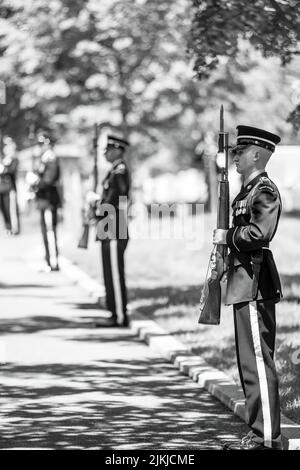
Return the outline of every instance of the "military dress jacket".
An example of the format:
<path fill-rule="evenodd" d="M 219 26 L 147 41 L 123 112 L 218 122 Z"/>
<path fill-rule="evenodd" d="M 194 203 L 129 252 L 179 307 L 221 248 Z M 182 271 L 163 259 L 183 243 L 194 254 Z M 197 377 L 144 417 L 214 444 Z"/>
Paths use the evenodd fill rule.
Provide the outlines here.
<path fill-rule="evenodd" d="M 18 165 L 18 161 L 17 158 L 13 157 L 5 157 L 2 162 L 3 166 L 2 170 L 0 174 L 0 193 L 3 193 L 8 192 L 12 190 L 16 191 L 16 178 Z"/>
<path fill-rule="evenodd" d="M 230 249 L 229 256 L 229 264 L 227 276 L 226 304 L 235 304 L 250 301 L 274 300 L 276 303 L 282 296 L 279 276 L 269 244 L 276 232 L 281 211 L 281 200 L 279 192 L 276 186 L 269 178 L 265 171 L 257 176 L 244 187 L 233 201 L 233 219 L 232 228 L 228 229 L 226 240 Z"/>
<path fill-rule="evenodd" d="M 60 167 L 57 159 L 54 155 L 49 152 L 49 156 L 46 158 L 42 158 L 36 170 L 36 172 L 39 177 L 38 181 L 35 188 L 38 208 L 42 209 L 51 208 L 56 208 L 60 207 L 62 203 L 58 188 L 59 184 L 60 176 Z"/>
<path fill-rule="evenodd" d="M 103 181 L 103 190 L 101 199 L 97 204 L 95 214 L 98 219 L 96 240 L 100 241 L 112 239 L 128 239 L 128 210 L 130 190 L 130 176 L 128 167 L 123 159 L 119 159 L 113 163 L 112 167 Z"/>

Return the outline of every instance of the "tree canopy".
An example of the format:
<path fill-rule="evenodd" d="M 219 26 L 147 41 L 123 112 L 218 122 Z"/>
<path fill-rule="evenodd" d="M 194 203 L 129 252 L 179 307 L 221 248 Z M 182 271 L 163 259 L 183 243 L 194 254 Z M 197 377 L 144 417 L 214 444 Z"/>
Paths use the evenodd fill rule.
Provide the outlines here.
<path fill-rule="evenodd" d="M 277 2 L 286 15 L 278 21 L 278 35 L 273 42 L 274 25 L 268 26 L 264 22 L 270 14 L 275 22 L 275 11 L 263 8 L 264 16 L 260 18 L 258 6 L 268 2 L 253 2 L 249 5 L 244 1 L 209 1 L 173 0 L 171 9 L 169 0 L 42 0 L 2 0 L 0 7 L 0 78 L 7 86 L 7 104 L 1 107 L 0 125 L 3 133 L 13 136 L 20 147 L 27 145 L 30 131 L 46 130 L 59 139 L 73 141 L 79 137 L 90 141 L 94 121 L 106 122 L 120 128 L 132 142 L 132 155 L 142 159 L 158 153 L 163 149 L 171 155 L 176 166 L 192 165 L 200 141 L 204 142 L 206 133 L 217 129 L 217 116 L 220 102 L 224 103 L 228 118 L 228 125 L 233 131 L 237 121 L 258 122 L 263 126 L 267 115 L 269 124 L 274 130 L 283 129 L 287 143 L 291 137 L 291 125 L 286 122 L 288 114 L 294 125 L 297 114 L 290 100 L 289 64 L 284 70 L 279 62 L 288 63 L 294 54 L 297 43 L 296 19 L 290 18 L 291 10 L 287 4 L 295 3 L 294 16 L 298 2 Z M 197 80 L 187 49 L 188 44 L 200 79 Z M 267 112 L 260 113 L 262 101 Z M 270 67 L 272 67 L 272 80 L 268 80 Z M 288 33 L 284 42 L 285 27 Z M 259 47 L 259 39 L 264 46 Z"/>
<path fill-rule="evenodd" d="M 207 78 L 221 64 L 224 59 L 235 59 L 240 53 L 246 41 L 262 54 L 266 58 L 277 57 L 281 60 L 281 64 L 285 66 L 291 62 L 295 56 L 300 55 L 300 0 L 254 0 L 250 2 L 246 0 L 191 0 L 193 11 L 193 19 L 189 42 L 189 49 L 194 61 L 194 69 L 200 79 Z M 300 105 L 289 114 L 288 121 L 293 123 L 295 128 L 300 128 Z"/>
<path fill-rule="evenodd" d="M 281 59 L 283 65 L 289 63 L 294 55 L 300 53 L 299 43 L 300 39 L 300 2 L 296 0 L 254 0 L 250 2 L 246 0 L 192 0 L 194 14 L 190 40 L 190 45 L 195 61 L 195 69 L 201 78 L 206 75 L 220 63 L 222 56 L 235 57 L 240 49 L 240 39 L 246 39 L 266 57 L 277 56 Z"/>
<path fill-rule="evenodd" d="M 94 119 L 108 121 L 121 127 L 125 135 L 133 135 L 133 140 L 139 140 L 139 134 L 143 132 L 145 141 L 155 144 L 161 137 L 160 132 L 172 127 L 186 107 L 192 102 L 197 89 L 191 72 L 186 65 L 186 42 L 189 20 L 186 10 L 188 3 L 177 1 L 171 10 L 167 0 L 158 3 L 154 0 L 104 0 L 100 2 L 93 0 L 78 1 L 62 0 L 30 0 L 25 3 L 13 2 L 14 8 L 8 17 L 6 8 L 1 9 L 2 25 L 1 43 L 3 54 L 1 78 L 6 81 L 10 97 L 6 112 L 7 117 L 12 117 L 9 106 L 17 112 L 21 121 L 27 123 L 27 129 L 13 126 L 6 119 L 6 128 L 20 139 L 28 132 L 30 122 L 34 122 L 36 128 L 60 129 L 61 135 L 73 128 L 77 131 L 91 125 Z M 18 100 L 15 91 L 16 85 L 21 91 Z M 6 1 L 6 5 L 11 5 L 12 1 Z"/>

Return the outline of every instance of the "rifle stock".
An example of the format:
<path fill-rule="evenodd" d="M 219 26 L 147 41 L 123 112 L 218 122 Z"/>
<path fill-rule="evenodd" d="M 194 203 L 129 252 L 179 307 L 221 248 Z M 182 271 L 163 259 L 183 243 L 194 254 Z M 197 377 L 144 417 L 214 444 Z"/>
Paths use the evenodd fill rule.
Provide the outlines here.
<path fill-rule="evenodd" d="M 205 281 L 201 294 L 200 303 L 200 317 L 197 323 L 215 325 L 220 324 L 221 304 L 221 281 L 227 269 L 227 260 L 228 250 L 226 245 L 215 245 L 210 257 L 207 275 Z M 228 141 L 228 134 L 224 132 L 224 125 L 223 106 L 221 106 L 220 117 L 219 152 L 225 154 L 225 166 L 222 170 L 221 180 L 219 182 L 218 213 L 217 224 L 217 228 L 224 229 L 229 229 L 229 193 L 228 170 L 228 152 L 229 148 Z"/>
<path fill-rule="evenodd" d="M 83 225 L 83 229 L 81 237 L 78 243 L 78 248 L 85 249 L 89 248 L 88 247 L 89 236 L 89 232 L 90 228 L 89 223 L 87 223 Z"/>

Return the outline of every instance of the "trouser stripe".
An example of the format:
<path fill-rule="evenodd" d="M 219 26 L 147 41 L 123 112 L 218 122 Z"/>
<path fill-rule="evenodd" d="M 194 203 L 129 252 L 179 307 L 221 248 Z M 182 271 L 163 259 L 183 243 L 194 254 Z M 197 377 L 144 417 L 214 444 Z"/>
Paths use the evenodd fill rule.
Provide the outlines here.
<path fill-rule="evenodd" d="M 0 195 L 0 202 L 1 210 L 3 217 L 5 225 L 6 230 L 11 230 L 10 208 L 10 197 L 8 192 L 5 193 L 1 194 Z"/>
<path fill-rule="evenodd" d="M 119 269 L 118 262 L 118 247 L 117 240 L 111 240 L 109 246 L 110 244 L 110 251 L 111 267 L 113 283 L 114 296 L 115 300 L 116 310 L 117 317 L 119 321 L 122 321 L 123 315 L 123 305 L 121 289 Z"/>
<path fill-rule="evenodd" d="M 54 229 L 53 224 L 53 214 L 51 210 L 46 208 L 45 213 L 45 217 L 46 233 L 48 245 L 50 259 L 50 263 L 52 267 L 55 267 L 57 263 L 56 243 Z"/>
<path fill-rule="evenodd" d="M 260 393 L 262 405 L 263 422 L 264 434 L 264 445 L 268 447 L 272 447 L 272 432 L 271 415 L 269 395 L 267 378 L 263 356 L 261 345 L 259 326 L 258 319 L 258 314 L 257 310 L 256 303 L 252 302 L 254 303 L 249 303 L 250 319 L 251 329 L 254 347 L 257 368 L 259 381 Z"/>
<path fill-rule="evenodd" d="M 13 233 L 18 233 L 19 229 L 19 225 L 17 209 L 17 202 L 16 191 L 11 190 L 9 194 L 9 207 L 11 224 L 11 228 Z"/>

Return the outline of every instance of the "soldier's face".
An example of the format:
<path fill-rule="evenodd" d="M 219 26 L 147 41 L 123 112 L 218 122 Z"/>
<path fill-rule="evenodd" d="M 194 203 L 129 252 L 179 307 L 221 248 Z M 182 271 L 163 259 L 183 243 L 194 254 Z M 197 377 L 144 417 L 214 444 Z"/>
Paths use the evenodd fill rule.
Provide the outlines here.
<path fill-rule="evenodd" d="M 251 145 L 244 148 L 237 150 L 234 156 L 233 160 L 236 166 L 236 168 L 237 172 L 243 175 L 246 174 L 250 174 L 248 173 L 255 169 L 255 161 L 256 149 L 252 146 Z"/>
<path fill-rule="evenodd" d="M 123 152 L 119 149 L 112 147 L 107 147 L 105 151 L 105 157 L 108 162 L 113 162 L 119 158 L 121 157 L 122 153 Z"/>

